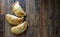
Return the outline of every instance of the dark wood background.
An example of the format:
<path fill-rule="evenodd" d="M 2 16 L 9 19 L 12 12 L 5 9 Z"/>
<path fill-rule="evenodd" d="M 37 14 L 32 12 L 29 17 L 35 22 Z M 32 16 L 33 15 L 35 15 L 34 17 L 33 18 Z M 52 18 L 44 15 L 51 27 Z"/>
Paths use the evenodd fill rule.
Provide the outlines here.
<path fill-rule="evenodd" d="M 1 32 L 0 37 L 60 37 L 60 0 L 0 0 L 0 19 L 1 17 L 0 22 L 0 34 Z M 21 5 L 23 9 L 27 14 L 26 20 L 28 23 L 28 29 L 23 33 L 19 35 L 16 35 L 12 34 L 10 30 L 11 26 L 9 25 L 5 19 L 5 14 L 10 13 L 8 14 L 13 14 L 12 10 L 12 6 L 11 8 L 12 4 L 16 1 L 22 2 L 21 3 Z"/>

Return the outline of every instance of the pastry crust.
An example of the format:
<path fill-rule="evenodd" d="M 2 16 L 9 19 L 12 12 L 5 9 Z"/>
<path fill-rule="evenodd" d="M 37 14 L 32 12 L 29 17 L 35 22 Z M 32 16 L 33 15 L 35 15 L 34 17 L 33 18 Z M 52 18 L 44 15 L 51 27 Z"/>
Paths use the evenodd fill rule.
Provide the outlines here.
<path fill-rule="evenodd" d="M 13 6 L 13 9 L 12 10 L 16 16 L 26 16 L 26 14 L 23 10 L 21 6 L 20 6 L 18 1 L 16 1 Z"/>
<path fill-rule="evenodd" d="M 15 15 L 6 14 L 6 19 L 10 24 L 17 25 L 23 22 L 24 18 L 25 17 L 18 18 L 20 17 L 13 16 Z"/>
<path fill-rule="evenodd" d="M 11 28 L 11 32 L 15 34 L 20 34 L 24 32 L 27 28 L 27 22 L 26 21 L 16 26 Z"/>

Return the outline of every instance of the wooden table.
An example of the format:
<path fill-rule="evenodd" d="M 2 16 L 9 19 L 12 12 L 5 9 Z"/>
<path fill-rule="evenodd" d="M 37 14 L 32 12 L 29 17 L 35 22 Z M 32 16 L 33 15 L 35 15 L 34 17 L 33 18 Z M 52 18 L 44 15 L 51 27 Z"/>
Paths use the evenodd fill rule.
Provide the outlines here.
<path fill-rule="evenodd" d="M 2 20 L 0 20 L 0 24 L 1 26 L 0 29 L 1 27 L 0 31 L 1 35 L 0 33 L 0 37 L 60 37 L 60 0 L 0 0 L 0 18 L 2 18 Z M 11 8 L 12 4 L 16 1 L 22 2 L 21 3 L 21 5 L 24 10 L 27 14 L 26 20 L 28 23 L 28 27 L 27 31 L 26 31 L 23 33 L 19 35 L 16 35 L 12 34 L 10 30 L 11 26 L 11 25 L 8 24 L 5 18 L 5 14 L 10 13 L 8 14 L 13 14 L 12 10 L 11 12 L 12 8 L 12 6 Z"/>

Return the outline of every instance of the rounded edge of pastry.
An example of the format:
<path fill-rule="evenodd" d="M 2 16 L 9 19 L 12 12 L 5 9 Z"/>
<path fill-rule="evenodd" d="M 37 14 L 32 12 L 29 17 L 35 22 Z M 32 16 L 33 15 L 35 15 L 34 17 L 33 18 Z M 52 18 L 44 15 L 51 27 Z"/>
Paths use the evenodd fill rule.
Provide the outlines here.
<path fill-rule="evenodd" d="M 24 19 L 24 17 L 22 17 L 20 18 L 10 14 L 6 14 L 6 16 L 5 16 L 8 23 L 14 25 L 16 25 L 22 23 Z"/>
<path fill-rule="evenodd" d="M 26 22 L 24 22 L 16 26 L 11 28 L 11 32 L 14 34 L 20 34 L 26 31 L 27 29 L 28 23 Z"/>
<path fill-rule="evenodd" d="M 12 10 L 16 16 L 23 16 L 21 17 L 26 16 L 26 12 L 23 10 L 18 1 L 16 1 L 13 6 Z"/>

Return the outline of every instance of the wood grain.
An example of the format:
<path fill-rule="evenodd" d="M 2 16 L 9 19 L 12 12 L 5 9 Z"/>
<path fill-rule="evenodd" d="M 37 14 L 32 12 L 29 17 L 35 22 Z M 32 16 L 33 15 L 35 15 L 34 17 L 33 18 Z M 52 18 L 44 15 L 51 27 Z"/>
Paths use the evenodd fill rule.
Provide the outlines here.
<path fill-rule="evenodd" d="M 28 21 L 28 29 L 26 33 L 26 37 L 40 37 L 40 11 L 39 13 L 36 9 L 36 5 L 35 7 L 36 3 L 35 5 L 35 0 L 26 0 L 26 10 L 27 16 L 26 20 Z M 30 2 L 31 2 L 31 3 L 30 4 Z"/>
<path fill-rule="evenodd" d="M 28 22 L 28 28 L 27 31 L 25 31 L 24 33 L 21 34 L 21 35 L 15 35 L 11 33 L 10 28 L 12 27 L 7 23 L 7 21 L 5 20 L 5 37 L 56 37 L 57 34 L 57 37 L 60 37 L 60 18 L 59 17 L 60 17 L 60 2 L 59 2 L 60 0 L 24 0 L 25 2 L 23 2 L 23 0 L 22 0 L 21 5 L 25 12 L 26 11 L 27 14 L 26 20 Z M 9 13 L 9 14 L 13 14 L 13 12 L 11 11 L 11 5 L 12 5 L 12 3 L 14 3 L 15 1 L 21 1 L 21 0 L 0 0 L 0 12 L 1 14 Z M 22 3 L 24 3 L 22 4 Z M 26 4 L 25 3 L 26 3 Z M 24 4 L 24 5 L 23 5 Z M 38 5 L 39 4 L 39 5 Z"/>
<path fill-rule="evenodd" d="M 5 14 L 0 14 L 0 37 L 4 37 L 5 35 L 5 20 L 4 22 L 5 18 Z"/>
<path fill-rule="evenodd" d="M 5 0 L 0 0 L 0 37 L 5 37 Z"/>
<path fill-rule="evenodd" d="M 5 0 L 0 0 L 0 4 L 1 8 L 0 7 L 1 11 L 1 14 L 5 14 Z"/>
<path fill-rule="evenodd" d="M 40 21 L 41 27 L 40 25 L 41 31 L 41 37 L 48 37 L 48 30 L 47 19 L 47 8 L 46 3 L 47 5 L 47 0 L 41 0 L 41 5 L 40 16 Z"/>
<path fill-rule="evenodd" d="M 56 23 L 56 27 L 55 25 L 56 29 L 57 33 L 56 32 L 57 36 L 58 37 L 60 37 L 60 1 L 59 3 L 60 0 L 55 0 L 55 10 L 56 10 L 55 14 L 56 18 L 55 17 Z"/>
<path fill-rule="evenodd" d="M 59 24 L 60 20 L 59 22 L 60 17 L 59 19 L 60 13 L 59 14 L 60 10 L 60 6 L 59 8 L 60 5 L 59 0 L 48 0 L 48 11 L 47 9 L 48 13 L 48 26 L 49 24 L 48 28 L 49 32 L 49 37 L 60 37 L 60 32 L 59 34 L 60 27 L 59 29 L 60 25 L 59 27 L 60 22 Z"/>

